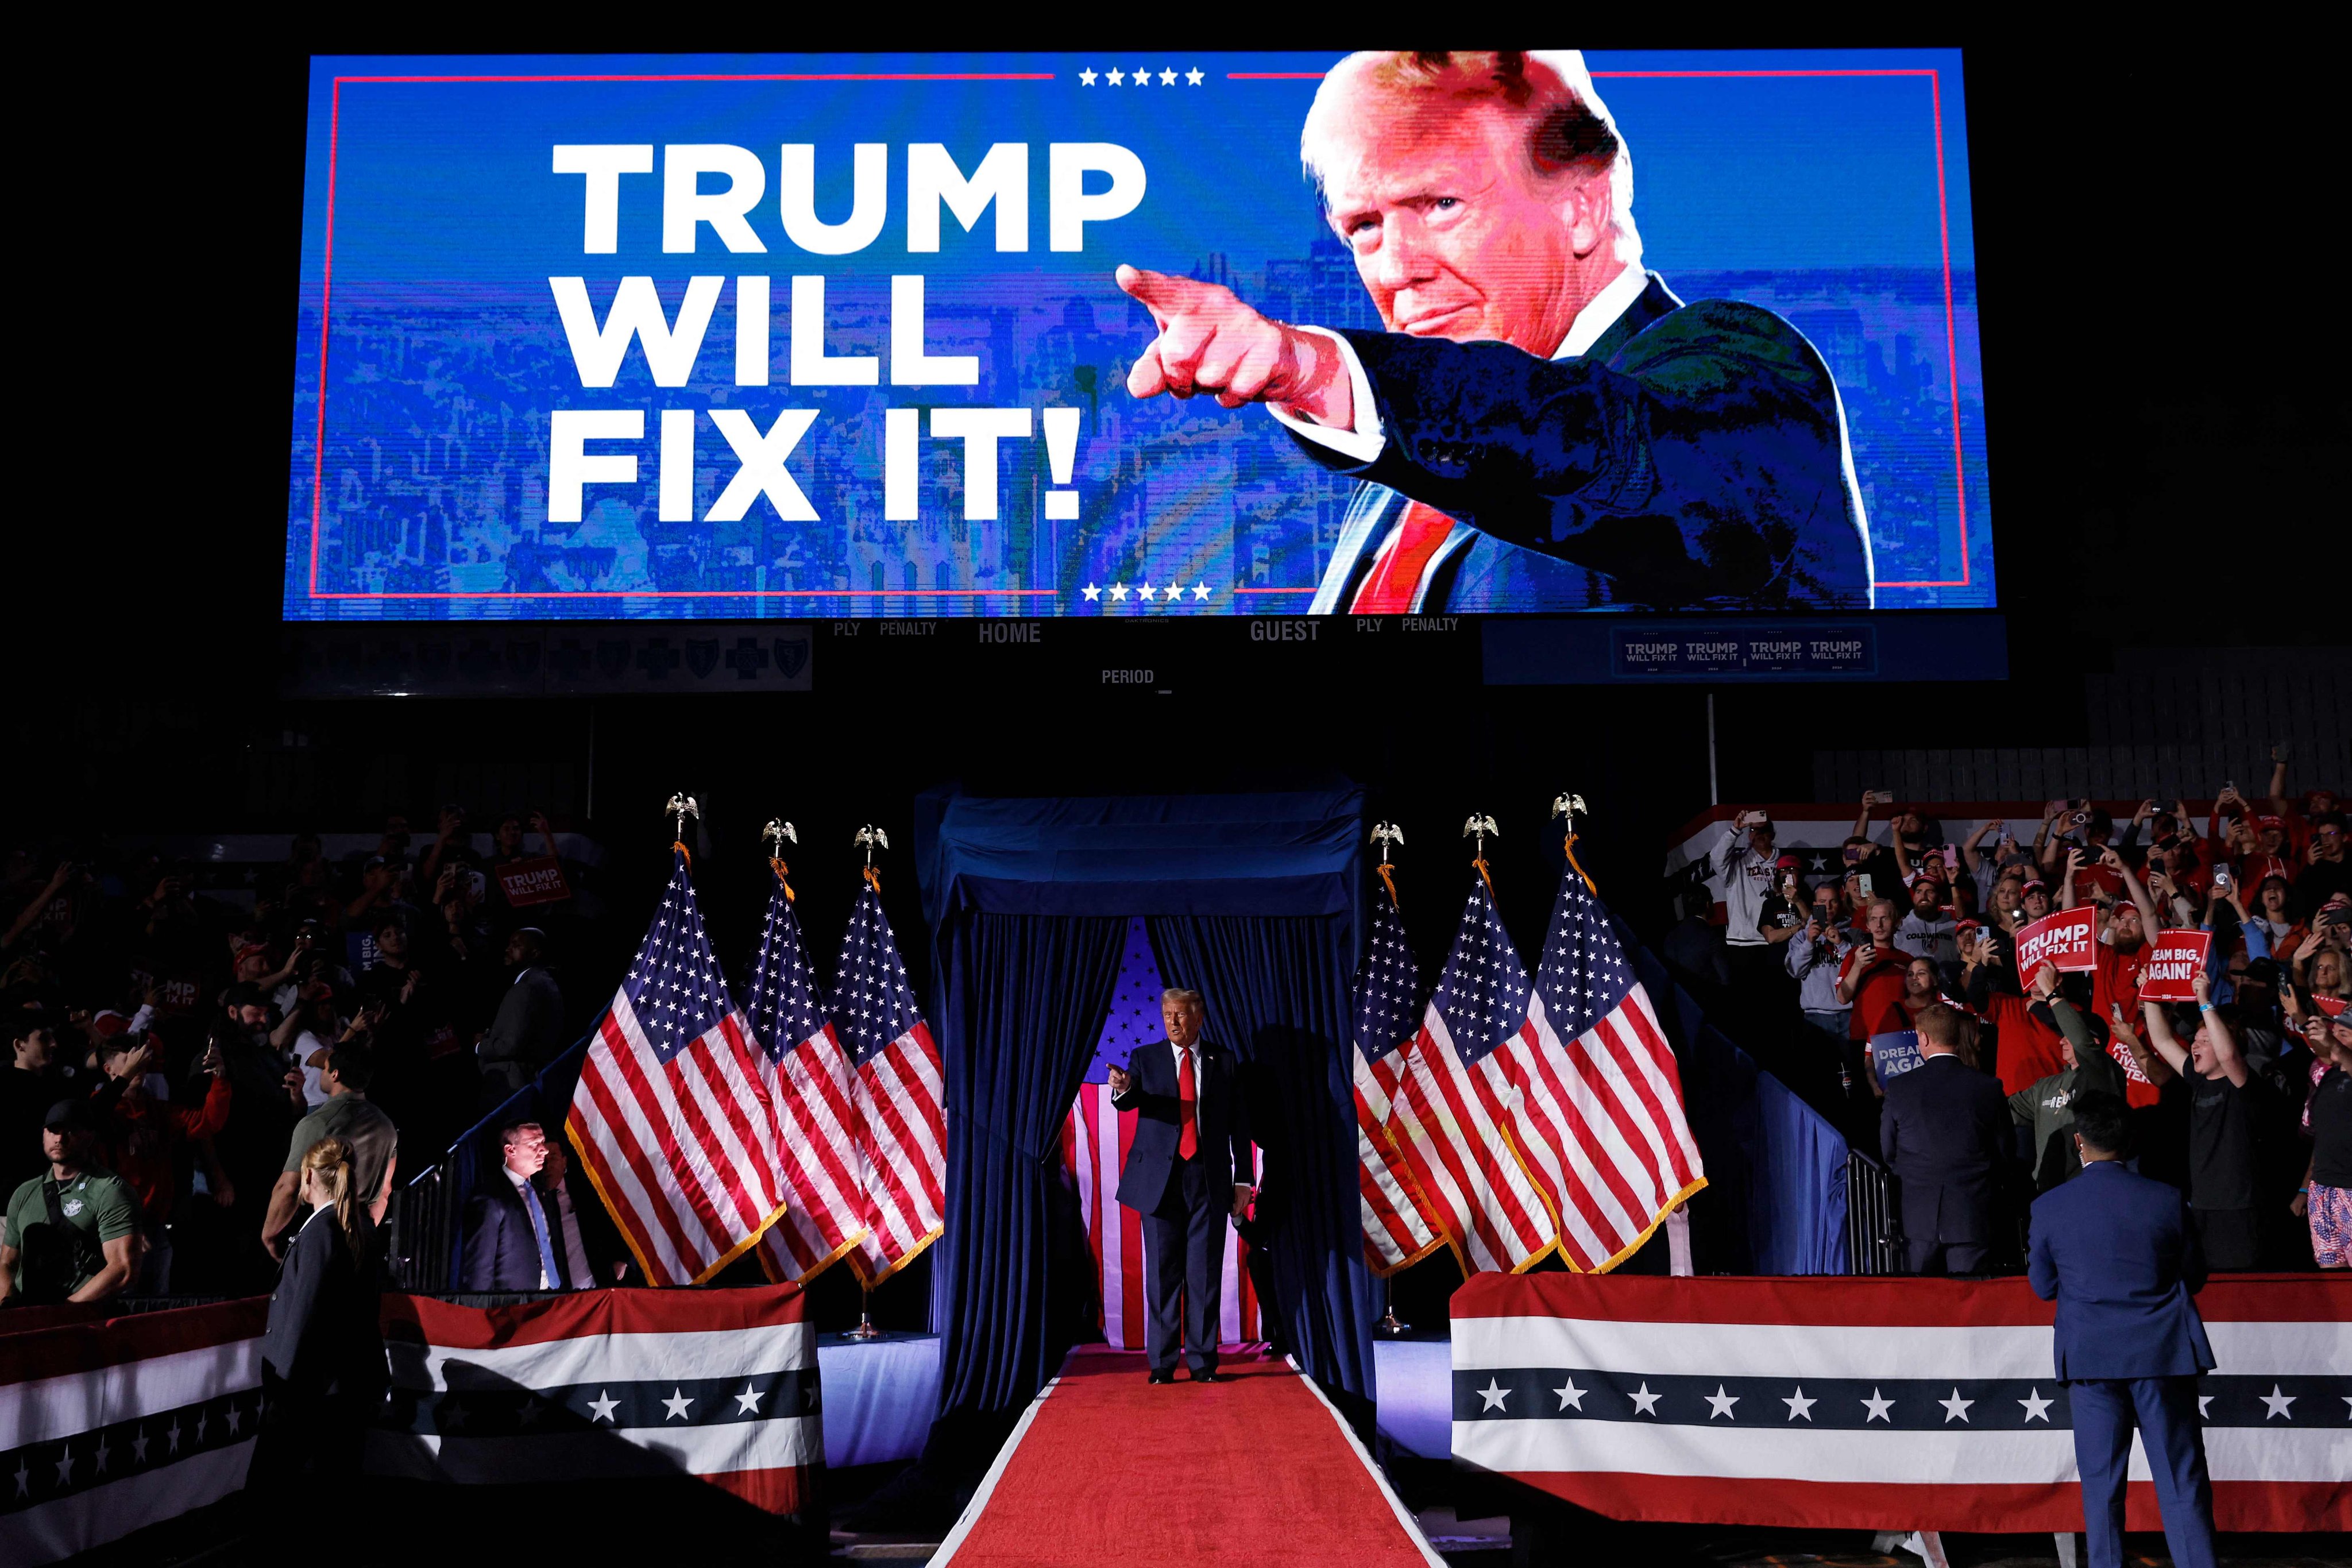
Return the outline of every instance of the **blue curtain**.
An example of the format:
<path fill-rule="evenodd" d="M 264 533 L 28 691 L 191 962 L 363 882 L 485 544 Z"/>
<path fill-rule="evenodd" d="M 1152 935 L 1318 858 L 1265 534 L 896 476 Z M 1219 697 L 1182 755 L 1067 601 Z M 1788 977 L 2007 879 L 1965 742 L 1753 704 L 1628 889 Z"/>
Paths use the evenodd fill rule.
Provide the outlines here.
<path fill-rule="evenodd" d="M 1273 1270 L 1275 1301 L 1299 1363 L 1339 1402 L 1357 1402 L 1367 1417 L 1375 1394 L 1370 1327 L 1379 1310 L 1372 1278 L 1363 1261 L 1348 1047 L 1352 941 L 1347 915 L 1324 916 L 1175 915 L 1152 917 L 1146 921 L 1160 966 L 1171 984 L 1202 991 L 1207 1008 L 1205 1034 L 1241 1058 L 1251 1131 L 1265 1154 L 1264 1192 L 1257 1216 Z"/>
<path fill-rule="evenodd" d="M 1841 1132 L 1707 1021 L 1698 1004 L 1620 922 L 1618 934 L 1676 1053 L 1688 1119 L 1705 1161 L 1710 1187 L 1691 1203 L 1695 1262 L 1705 1272 L 1768 1275 L 1842 1274 L 1847 1272 L 1847 1145 Z"/>
<path fill-rule="evenodd" d="M 1059 1244 L 1060 1135 L 1109 1005 L 1128 922 L 1115 916 L 1014 915 L 965 912 L 943 924 L 938 938 L 942 1005 L 938 1009 L 949 1114 L 946 1209 L 935 1270 L 935 1298 L 942 1328 L 941 1422 L 957 1431 L 983 1432 L 1011 1420 L 1054 1373 L 1069 1347 L 1068 1315 L 1054 1307 L 1070 1295 L 1095 1289 L 1082 1259 Z"/>

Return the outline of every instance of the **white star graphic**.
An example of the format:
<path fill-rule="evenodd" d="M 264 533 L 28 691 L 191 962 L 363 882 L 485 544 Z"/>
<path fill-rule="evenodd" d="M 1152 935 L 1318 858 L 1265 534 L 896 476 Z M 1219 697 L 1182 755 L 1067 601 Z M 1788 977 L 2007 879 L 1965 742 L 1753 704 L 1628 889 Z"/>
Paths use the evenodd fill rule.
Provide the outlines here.
<path fill-rule="evenodd" d="M 1192 591 L 1196 600 L 1206 600 L 1210 595 L 1210 590 L 1204 583 L 1196 583 Z"/>
<path fill-rule="evenodd" d="M 2267 1407 L 2265 1420 L 2273 1417 L 2291 1420 L 2290 1407 L 2298 1396 L 2284 1395 L 2280 1383 L 2274 1382 L 2273 1391 L 2268 1394 L 2260 1396 Z"/>
<path fill-rule="evenodd" d="M 57 1480 L 59 1485 L 70 1484 L 72 1469 L 76 1462 L 68 1446 L 62 1453 L 61 1458 L 57 1465 Z"/>
<path fill-rule="evenodd" d="M 1158 592 L 1148 581 L 1139 585 L 1137 592 L 1141 599 L 1148 602 L 1155 598 Z"/>
<path fill-rule="evenodd" d="M 1865 1425 L 1872 1420 L 1885 1420 L 1891 1425 L 1891 1417 L 1887 1415 L 1894 1402 L 1881 1397 L 1880 1390 L 1874 1386 L 1872 1396 L 1861 1401 L 1866 1408 Z"/>
<path fill-rule="evenodd" d="M 1079 76 L 1082 85 L 1090 86 L 1095 85 L 1098 74 L 1092 68 L 1081 69 Z"/>
<path fill-rule="evenodd" d="M 1086 600 L 1089 602 L 1096 602 L 1099 600 L 1102 590 L 1090 582 L 1083 591 Z"/>
<path fill-rule="evenodd" d="M 2209 1418 L 2210 1405 L 2215 1396 L 2208 1394 L 2199 1396 L 2199 1414 L 2200 1420 Z M 2352 1396 L 2347 1396 L 2347 1403 L 2352 1403 Z"/>
<path fill-rule="evenodd" d="M 688 1418 L 688 1408 L 694 1401 L 691 1397 L 682 1395 L 682 1387 L 674 1387 L 673 1395 L 662 1401 L 666 1408 L 666 1419 L 674 1418 L 682 1420 Z"/>
<path fill-rule="evenodd" d="M 2029 1397 L 2019 1402 L 2024 1408 L 2024 1421 L 2040 1420 L 2048 1423 L 2046 1412 L 2054 1401 L 2039 1396 L 2037 1386 L 2029 1389 Z"/>
<path fill-rule="evenodd" d="M 1789 1421 L 1801 1417 L 1811 1422 L 1810 1409 L 1818 1400 L 1803 1395 L 1801 1384 L 1795 1389 L 1792 1396 L 1783 1396 L 1782 1402 L 1789 1406 Z"/>
<path fill-rule="evenodd" d="M 1182 600 L 1184 590 L 1180 584 L 1172 584 L 1163 591 L 1165 602 L 1168 606 L 1173 606 Z"/>
<path fill-rule="evenodd" d="M 1108 72 L 1106 79 L 1109 85 L 1114 86 L 1123 85 L 1125 79 L 1125 75 L 1120 69 L 1114 68 Z"/>
<path fill-rule="evenodd" d="M 142 1425 L 134 1439 L 132 1446 L 134 1463 L 143 1464 L 150 1440 L 145 1436 Z"/>
<path fill-rule="evenodd" d="M 764 1396 L 764 1393 L 757 1391 L 754 1384 L 747 1382 L 746 1390 L 735 1396 L 739 1405 L 739 1414 L 758 1415 L 760 1403 Z"/>
<path fill-rule="evenodd" d="M 1114 601 L 1123 601 L 1127 598 L 1129 590 L 1123 583 L 1114 583 L 1109 591 L 1111 596 Z"/>
<path fill-rule="evenodd" d="M 1140 68 L 1132 73 L 1131 84 L 1138 87 L 1149 86 L 1150 82 L 1150 70 L 1147 68 Z"/>
<path fill-rule="evenodd" d="M 101 1430 L 97 1447 L 94 1451 L 94 1466 L 93 1474 L 103 1474 L 107 1469 L 111 1448 L 105 1439 L 104 1435 Z"/>
<path fill-rule="evenodd" d="M 1572 1407 L 1580 1412 L 1582 1399 L 1587 1392 L 1575 1386 L 1571 1376 L 1566 1382 L 1565 1385 L 1554 1391 L 1560 1399 L 1560 1409 L 1564 1411 Z"/>
<path fill-rule="evenodd" d="M 1950 1397 L 1938 1403 L 1945 1409 L 1947 1425 L 1956 1418 L 1965 1422 L 1969 1419 L 1967 1413 L 1975 1401 L 1961 1398 L 1956 1385 Z"/>
<path fill-rule="evenodd" d="M 1727 1394 L 1725 1385 L 1719 1383 L 1716 1394 L 1706 1396 L 1711 1407 L 1709 1420 L 1719 1417 L 1735 1420 L 1731 1407 L 1738 1403 L 1740 1397 Z"/>
<path fill-rule="evenodd" d="M 226 1419 L 229 1431 L 233 1436 L 239 1432 L 242 1414 L 232 1402 L 226 1408 Z"/>
<path fill-rule="evenodd" d="M 167 1432 L 169 1442 L 169 1451 L 176 1454 L 180 1446 L 181 1428 L 176 1417 Z"/>
<path fill-rule="evenodd" d="M 1163 68 L 1160 73 L 1160 81 L 1162 85 L 1174 85 L 1179 78 L 1177 72 L 1171 68 Z"/>
<path fill-rule="evenodd" d="M 1204 73 L 1197 67 L 1186 72 L 1186 79 L 1190 85 L 1197 86 L 1203 84 Z"/>
<path fill-rule="evenodd" d="M 1486 1402 L 1481 1411 L 1504 1409 L 1510 1390 L 1501 1388 L 1497 1379 L 1490 1375 L 1490 1383 L 1486 1388 L 1476 1391 Z"/>

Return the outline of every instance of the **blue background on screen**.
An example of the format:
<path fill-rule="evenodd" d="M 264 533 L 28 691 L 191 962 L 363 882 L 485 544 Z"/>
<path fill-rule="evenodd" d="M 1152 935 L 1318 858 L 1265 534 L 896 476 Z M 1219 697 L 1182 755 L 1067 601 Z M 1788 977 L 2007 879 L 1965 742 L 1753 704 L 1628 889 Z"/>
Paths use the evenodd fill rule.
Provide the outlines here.
<path fill-rule="evenodd" d="M 1230 71 L 1321 71 L 1338 57 L 1124 52 L 1118 56 L 448 58 L 314 61 L 289 474 L 285 609 L 289 618 L 1282 614 L 1302 610 L 1328 557 L 1351 484 L 1305 461 L 1264 411 L 1128 397 L 1120 383 L 1151 324 L 1110 280 L 1118 262 L 1216 279 L 1276 317 L 1349 328 L 1379 324 L 1298 167 L 1297 134 L 1314 81 L 1227 79 Z M 1744 299 L 1786 316 L 1819 347 L 1841 386 L 1875 551 L 1880 607 L 1985 607 L 1994 596 L 1964 110 L 1956 50 L 1743 53 L 1592 52 L 1586 59 L 1632 153 L 1644 261 L 1684 298 Z M 1080 408 L 1076 521 L 1047 520 L 1045 443 L 1003 444 L 997 520 L 964 519 L 961 443 L 924 438 L 918 520 L 883 519 L 884 410 L 960 405 Z M 621 277 L 650 274 L 673 316 L 693 274 L 730 279 L 687 386 L 658 388 L 634 346 L 614 387 L 581 386 L 547 279 L 580 275 L 601 317 Z M 941 141 L 968 174 L 992 142 L 1030 142 L 1030 249 L 999 255 L 992 209 L 969 235 L 948 215 L 939 253 L 907 253 L 905 144 Z M 767 254 L 730 254 L 705 226 L 694 256 L 660 250 L 661 146 L 732 142 L 761 156 L 768 191 L 749 218 Z M 809 256 L 785 239 L 777 213 L 777 146 L 814 142 L 820 216 L 847 216 L 853 142 L 887 143 L 889 213 L 877 240 L 854 256 Z M 741 407 L 764 429 L 786 407 L 820 411 L 788 465 L 820 521 L 787 523 L 763 499 L 739 522 L 701 521 L 735 464 L 708 410 Z M 549 415 L 557 408 L 644 408 L 638 484 L 591 484 L 579 524 L 547 521 Z M 1047 142 L 1119 142 L 1142 158 L 1150 189 L 1135 213 L 1087 227 L 1083 253 L 1048 250 Z M 623 178 L 617 253 L 582 254 L 583 178 L 550 173 L 552 144 L 652 142 L 656 173 Z M 826 350 L 883 358 L 879 387 L 792 387 L 785 369 L 790 275 L 827 279 Z M 925 274 L 929 353 L 978 355 L 979 386 L 895 389 L 887 384 L 889 277 Z M 1053 71 L 1051 81 L 350 81 L 350 77 L 782 72 Z M 656 410 L 698 410 L 694 521 L 659 522 L 656 504 Z M 772 385 L 734 386 L 734 277 L 772 276 Z M 1116 582 L 1206 585 L 1174 608 L 1081 594 Z M 1202 85 L 1081 85 L 1079 70 L 1202 69 Z M 1643 77 L 1637 71 L 1937 71 L 1943 204 L 1939 211 L 1937 96 L 1927 75 Z M 321 458 L 320 359 L 331 150 L 333 237 Z"/>

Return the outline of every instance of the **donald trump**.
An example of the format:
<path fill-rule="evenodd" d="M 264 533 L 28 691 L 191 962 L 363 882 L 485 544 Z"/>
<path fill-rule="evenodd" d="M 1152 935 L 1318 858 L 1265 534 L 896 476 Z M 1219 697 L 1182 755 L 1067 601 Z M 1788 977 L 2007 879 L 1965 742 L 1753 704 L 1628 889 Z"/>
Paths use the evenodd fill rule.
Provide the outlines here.
<path fill-rule="evenodd" d="M 1872 605 L 1870 549 L 1836 386 L 1822 358 L 1792 325 L 1763 308 L 1718 299 L 1685 303 L 1642 263 L 1630 154 L 1576 52 L 1356 53 L 1323 79 L 1302 133 L 1303 161 L 1387 331 L 1339 332 L 1272 321 L 1217 285 L 1122 266 L 1119 285 L 1150 310 L 1160 331 L 1127 379 L 1133 396 L 1214 395 L 1227 407 L 1263 402 L 1312 460 L 1361 480 L 1311 608 L 1318 614 L 1520 609 L 1861 609 Z"/>

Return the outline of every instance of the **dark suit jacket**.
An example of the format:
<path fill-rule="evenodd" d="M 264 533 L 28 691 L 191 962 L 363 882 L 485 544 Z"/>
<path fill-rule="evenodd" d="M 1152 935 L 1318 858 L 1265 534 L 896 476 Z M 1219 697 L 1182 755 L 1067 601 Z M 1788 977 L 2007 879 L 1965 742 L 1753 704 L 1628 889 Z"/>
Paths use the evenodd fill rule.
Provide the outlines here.
<path fill-rule="evenodd" d="M 1180 1131 L 1177 1070 L 1172 1047 L 1165 1040 L 1135 1050 L 1129 1068 L 1131 1076 L 1128 1096 L 1113 1100 L 1118 1110 L 1139 1110 L 1139 1121 L 1121 1173 L 1118 1201 L 1147 1215 L 1160 1206 L 1178 1163 L 1177 1147 Z M 1195 1043 L 1201 1063 L 1196 1091 L 1196 1163 L 1205 1163 L 1210 1191 L 1221 1206 L 1230 1201 L 1234 1170 L 1249 1170 L 1249 1142 L 1244 1127 L 1234 1058 L 1216 1045 L 1203 1040 Z"/>
<path fill-rule="evenodd" d="M 1368 481 L 1351 508 L 1313 608 L 1344 614 L 1401 509 L 1401 493 L 1457 520 L 1413 610 L 1630 608 L 1864 609 L 1873 605 L 1871 552 L 1835 384 L 1820 353 L 1788 321 L 1757 306 L 1719 300 L 1684 304 L 1654 272 L 1643 293 L 1583 356 L 1549 362 L 1501 342 L 1456 343 L 1388 332 L 1343 332 L 1363 365 L 1387 442 L 1369 466 L 1300 437 L 1300 447 L 1318 463 Z"/>
<path fill-rule="evenodd" d="M 564 1038 L 563 1003 L 559 987 L 548 971 L 534 965 L 522 971 L 501 996 L 495 1016 L 479 1047 L 478 1057 L 484 1062 L 512 1061 L 522 1063 L 528 1072 L 535 1072 L 561 1053 L 570 1042 Z"/>
<path fill-rule="evenodd" d="M 1967 1245 L 1990 1242 L 1998 1169 L 2011 1141 L 2009 1106 L 1997 1079 L 1967 1066 L 1955 1056 L 1942 1053 L 1887 1082 L 1880 1128 L 1884 1156 L 1901 1184 L 1902 1217 L 1906 1239 L 1918 1244 Z"/>
<path fill-rule="evenodd" d="M 2078 1178 L 2041 1195 L 2032 1206 L 2028 1279 L 2039 1297 L 2058 1301 L 2053 1335 L 2055 1373 L 2062 1379 L 2116 1379 L 2189 1375 L 2214 1367 L 2215 1357 L 2192 1300 L 2206 1279 L 2205 1266 L 2182 1194 L 2168 1184 L 2139 1175 L 2113 1160 L 2088 1164 Z"/>
<path fill-rule="evenodd" d="M 464 1237 L 458 1289 L 469 1291 L 522 1291 L 541 1289 L 541 1260 L 528 1211 L 502 1165 L 492 1165 L 482 1173 L 464 1212 Z M 556 1217 L 550 1211 L 551 1242 Z"/>
<path fill-rule="evenodd" d="M 362 1209 L 356 1212 L 357 1246 L 348 1239 L 330 1212 L 315 1211 L 288 1247 L 278 1283 L 271 1298 L 262 1350 L 264 1362 L 280 1379 L 309 1398 L 332 1394 L 362 1400 L 380 1395 L 389 1377 L 379 1322 L 380 1286 L 369 1259 L 373 1251 L 371 1226 Z"/>

